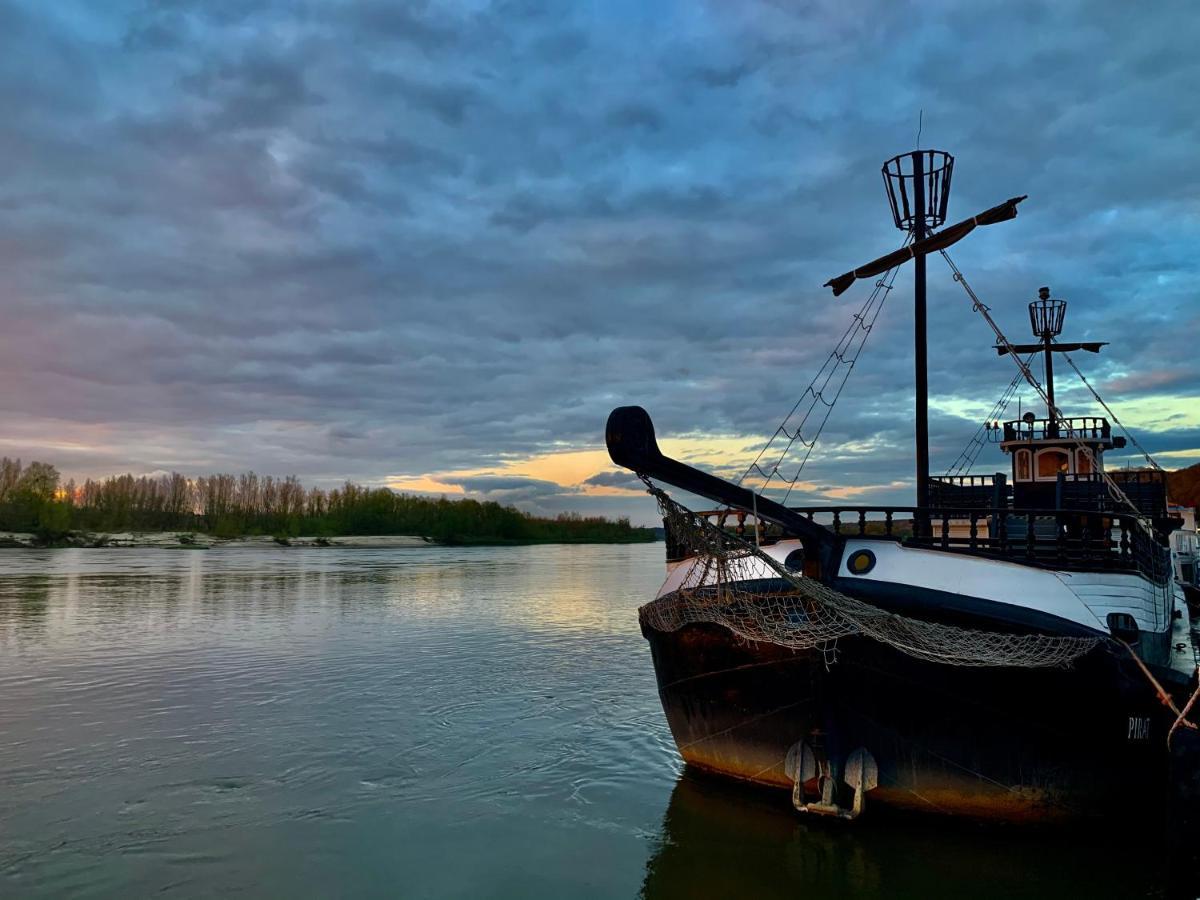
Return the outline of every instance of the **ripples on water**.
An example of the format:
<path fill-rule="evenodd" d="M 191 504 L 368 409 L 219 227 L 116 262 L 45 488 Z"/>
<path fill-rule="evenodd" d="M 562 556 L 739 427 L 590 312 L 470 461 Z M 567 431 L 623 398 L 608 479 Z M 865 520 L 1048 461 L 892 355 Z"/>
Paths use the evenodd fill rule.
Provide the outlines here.
<path fill-rule="evenodd" d="M 1152 896 L 1153 888 L 1093 842 L 945 829 L 816 827 L 798 820 L 786 797 L 683 775 L 658 704 L 649 654 L 637 628 L 636 611 L 662 580 L 662 545 L 375 550 L 299 549 L 0 551 L 0 895 L 119 897 L 166 891 L 188 896 L 234 892 L 252 896 L 595 897 L 931 897 Z"/>

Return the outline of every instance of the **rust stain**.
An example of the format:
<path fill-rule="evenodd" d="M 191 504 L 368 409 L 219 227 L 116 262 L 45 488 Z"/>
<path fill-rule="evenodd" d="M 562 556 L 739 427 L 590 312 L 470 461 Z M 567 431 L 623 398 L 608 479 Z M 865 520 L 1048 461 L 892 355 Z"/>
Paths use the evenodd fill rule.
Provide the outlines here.
<path fill-rule="evenodd" d="M 791 789 L 793 784 L 784 771 L 784 760 L 776 756 L 769 756 L 760 752 L 756 753 L 752 751 L 732 757 L 724 753 L 706 752 L 702 745 L 698 744 L 680 752 L 686 763 L 703 771 L 771 787 Z"/>
<path fill-rule="evenodd" d="M 881 785 L 868 793 L 868 806 L 879 805 L 899 810 L 948 815 L 976 820 L 999 821 L 1017 824 L 1062 823 L 1074 818 L 1070 810 L 1055 804 L 1049 792 L 1041 789 L 1020 786 L 981 791 L 977 785 L 939 784 L 930 779 L 916 789 Z M 791 791 L 792 782 L 785 773 L 783 760 L 763 766 L 760 753 L 732 756 L 727 754 L 705 752 L 696 746 L 683 754 L 685 761 L 700 770 L 766 787 Z M 806 784 L 806 789 L 814 794 L 819 788 L 814 778 Z"/>

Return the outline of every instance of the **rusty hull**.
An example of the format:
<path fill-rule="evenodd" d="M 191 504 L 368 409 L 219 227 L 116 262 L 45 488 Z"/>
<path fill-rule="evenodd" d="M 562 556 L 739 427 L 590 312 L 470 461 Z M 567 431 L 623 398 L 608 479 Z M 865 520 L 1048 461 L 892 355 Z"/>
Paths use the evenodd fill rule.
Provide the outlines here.
<path fill-rule="evenodd" d="M 1143 680 L 1127 662 L 1100 648 L 1069 669 L 968 668 L 920 661 L 864 637 L 840 639 L 835 655 L 745 642 L 720 625 L 694 624 L 669 633 L 644 629 L 652 650 L 663 708 L 682 758 L 699 769 L 772 787 L 792 788 L 784 763 L 789 748 L 802 739 L 827 757 L 836 771 L 851 751 L 864 746 L 879 763 L 879 786 L 868 794 L 867 808 L 876 805 L 978 819 L 1017 822 L 1050 822 L 1162 811 L 1166 781 L 1164 739 L 1170 720 Z"/>

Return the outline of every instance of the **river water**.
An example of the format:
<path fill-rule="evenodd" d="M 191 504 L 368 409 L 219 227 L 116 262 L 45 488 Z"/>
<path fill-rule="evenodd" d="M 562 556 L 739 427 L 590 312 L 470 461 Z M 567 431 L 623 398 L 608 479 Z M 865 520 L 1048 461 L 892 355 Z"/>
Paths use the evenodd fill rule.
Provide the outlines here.
<path fill-rule="evenodd" d="M 1078 835 L 866 818 L 852 826 L 800 820 L 785 793 L 761 792 L 684 771 L 665 725 L 636 611 L 662 580 L 662 544 L 656 545 L 504 548 L 131 550 L 0 550 L 0 897 L 264 896 L 269 897 L 711 897 L 892 898 L 1139 897 L 1160 895 L 1145 851 L 1130 846 L 1128 836 L 1158 823 L 1130 823 L 1127 834 Z"/>

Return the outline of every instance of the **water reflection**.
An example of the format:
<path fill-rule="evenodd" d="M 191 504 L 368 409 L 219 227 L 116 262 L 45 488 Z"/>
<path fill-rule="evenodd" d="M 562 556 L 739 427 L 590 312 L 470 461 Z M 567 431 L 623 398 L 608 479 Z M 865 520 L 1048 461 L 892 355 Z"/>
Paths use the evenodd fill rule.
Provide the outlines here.
<path fill-rule="evenodd" d="M 793 810 L 786 792 L 762 791 L 688 770 L 681 776 L 672 793 L 655 851 L 647 864 L 642 896 L 648 900 L 680 900 L 699 897 L 804 898 L 874 900 L 905 898 L 969 898 L 976 900 L 1023 898 L 1126 898 L 1163 896 L 1155 866 L 1145 864 L 1160 857 L 1153 847 L 1139 845 L 1137 823 L 1126 823 L 1120 836 L 1092 833 L 996 828 L 874 815 L 853 824 L 826 820 L 806 820 Z"/>
<path fill-rule="evenodd" d="M 333 549 L 8 551 L 0 560 L 0 897 L 147 896 L 174 888 L 186 895 L 315 896 L 566 896 L 585 882 L 596 896 L 634 896 L 645 862 L 645 834 L 655 827 L 673 779 L 673 759 L 635 609 L 661 580 L 661 547 L 537 547 L 360 551 Z M 471 864 L 446 866 L 449 856 Z"/>
<path fill-rule="evenodd" d="M 8 635 L 17 640 L 44 633 L 47 614 L 50 608 L 51 579 L 42 577 L 22 579 L 15 583 L 6 579 L 0 579 L 0 645 Z"/>
<path fill-rule="evenodd" d="M 52 611 L 59 638 L 80 635 L 93 642 L 92 626 L 134 621 L 144 626 L 191 625 L 229 615 L 283 621 L 295 613 L 310 617 L 332 609 L 355 619 L 371 608 L 380 615 L 399 615 L 435 624 L 481 618 L 505 627 L 561 632 L 590 632 L 637 637 L 634 609 L 657 586 L 660 549 L 643 547 L 602 546 L 573 551 L 555 547 L 487 548 L 417 548 L 395 551 L 282 548 L 224 548 L 220 550 L 0 550 L 0 628 Z M 613 587 L 623 596 L 614 603 Z"/>

